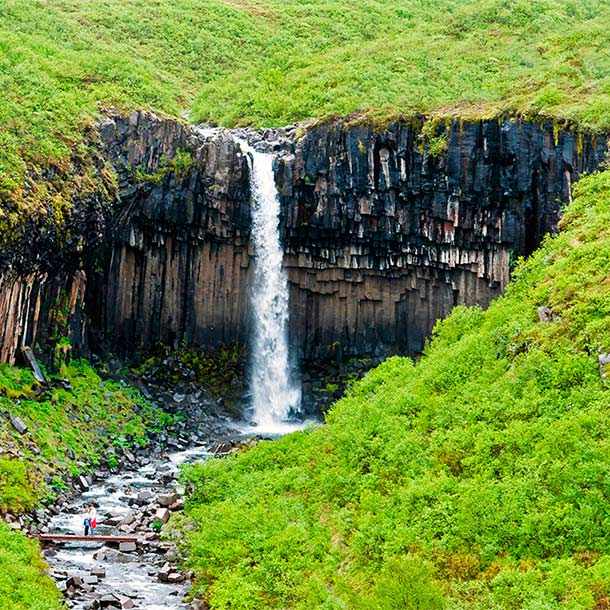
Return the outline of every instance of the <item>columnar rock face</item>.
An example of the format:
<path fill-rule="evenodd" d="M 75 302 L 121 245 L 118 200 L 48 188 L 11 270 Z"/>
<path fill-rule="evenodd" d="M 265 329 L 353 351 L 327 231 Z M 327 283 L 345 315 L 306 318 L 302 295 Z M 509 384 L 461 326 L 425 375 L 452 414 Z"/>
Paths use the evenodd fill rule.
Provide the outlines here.
<path fill-rule="evenodd" d="M 435 126 L 421 121 L 393 124 L 382 130 L 340 122 L 307 127 L 299 140 L 295 129 L 239 135 L 262 141 L 277 154 L 276 175 L 282 209 L 281 230 L 290 285 L 290 340 L 301 359 L 359 355 L 419 352 L 437 319 L 446 315 L 455 304 L 485 304 L 504 290 L 513 258 L 530 252 L 557 223 L 562 205 L 569 201 L 572 181 L 603 163 L 606 139 L 521 120 L 495 120 Z M 112 116 L 102 123 L 94 140 L 97 172 L 115 185 L 74 200 L 68 241 L 22 243 L 5 261 L 0 283 L 0 322 L 5 330 L 0 347 L 0 358 L 11 361 L 22 343 L 49 349 L 62 337 L 68 336 L 75 354 L 107 350 L 128 353 L 157 344 L 207 346 L 237 341 L 247 344 L 250 336 L 251 226 L 247 161 L 229 131 L 210 132 L 145 113 L 134 113 L 128 117 Z"/>
<path fill-rule="evenodd" d="M 87 282 L 85 271 L 78 270 L 70 274 L 60 273 L 54 276 L 47 273 L 34 271 L 28 274 L 20 274 L 10 271 L 0 274 L 0 322 L 2 330 L 0 345 L 0 361 L 13 363 L 22 346 L 41 346 L 43 359 L 53 361 L 53 349 L 61 338 L 69 336 L 71 341 L 71 347 L 81 353 L 87 346 L 87 332 L 85 310 L 85 298 Z"/>
<path fill-rule="evenodd" d="M 105 339 L 129 351 L 140 347 L 149 348 L 157 344 L 207 346 L 245 340 L 248 335 L 248 288 L 250 261 L 249 242 L 250 212 L 247 162 L 233 138 L 220 132 L 214 139 L 200 131 L 143 114 L 134 113 L 129 119 L 108 119 L 102 127 L 101 136 L 106 152 L 118 174 L 120 202 L 113 217 L 106 278 L 99 292 L 103 308 L 103 323 L 98 325 Z"/>
<path fill-rule="evenodd" d="M 555 229 L 562 206 L 570 200 L 572 183 L 582 172 L 596 169 L 605 158 L 606 138 L 558 130 L 554 125 L 506 119 L 441 125 L 430 131 L 430 124 L 394 124 L 379 133 L 370 128 L 338 122 L 310 129 L 295 145 L 292 156 L 284 156 L 278 166 L 278 178 L 284 215 L 286 259 L 291 285 L 291 329 L 304 357 L 323 356 L 330 346 L 340 344 L 346 353 L 419 353 L 436 320 L 444 317 L 455 304 L 486 304 L 501 293 L 508 280 L 511 259 L 531 253 L 544 234 Z"/>

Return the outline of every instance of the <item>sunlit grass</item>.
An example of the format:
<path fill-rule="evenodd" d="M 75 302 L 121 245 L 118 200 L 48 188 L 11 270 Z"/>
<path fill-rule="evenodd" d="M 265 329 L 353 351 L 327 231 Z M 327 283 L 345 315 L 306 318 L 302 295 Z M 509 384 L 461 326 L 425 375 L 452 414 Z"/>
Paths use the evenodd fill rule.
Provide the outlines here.
<path fill-rule="evenodd" d="M 71 141 L 81 138 L 83 124 L 98 114 L 100 107 L 147 108 L 176 115 L 189 111 L 193 121 L 211 121 L 228 125 L 278 125 L 306 118 L 383 108 L 386 113 L 439 112 L 469 117 L 488 116 L 504 111 L 546 115 L 573 120 L 597 129 L 610 127 L 610 29 L 610 5 L 600 0 L 522 0 L 507 3 L 500 0 L 421 0 L 404 3 L 387 0 L 367 0 L 357 3 L 340 0 L 142 0 L 138 2 L 79 0 L 5 0 L 0 9 L 0 189 L 11 190 L 21 185 L 25 163 L 40 163 L 66 156 Z"/>

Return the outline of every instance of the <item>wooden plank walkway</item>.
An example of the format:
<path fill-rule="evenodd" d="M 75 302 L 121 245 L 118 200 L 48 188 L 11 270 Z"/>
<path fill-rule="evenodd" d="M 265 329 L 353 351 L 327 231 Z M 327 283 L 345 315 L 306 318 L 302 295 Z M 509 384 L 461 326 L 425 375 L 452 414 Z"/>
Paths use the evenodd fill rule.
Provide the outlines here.
<path fill-rule="evenodd" d="M 119 542 L 117 543 L 126 542 L 136 542 L 137 544 L 138 538 L 135 536 L 106 536 L 102 535 L 86 536 L 67 534 L 40 534 L 35 537 L 42 541 L 69 542 Z"/>

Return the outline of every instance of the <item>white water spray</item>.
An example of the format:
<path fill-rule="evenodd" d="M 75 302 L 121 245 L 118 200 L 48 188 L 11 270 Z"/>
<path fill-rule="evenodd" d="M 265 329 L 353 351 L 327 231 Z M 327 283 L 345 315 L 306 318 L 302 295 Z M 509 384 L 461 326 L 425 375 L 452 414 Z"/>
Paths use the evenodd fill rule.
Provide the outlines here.
<path fill-rule="evenodd" d="M 283 265 L 283 251 L 280 243 L 279 226 L 280 205 L 273 172 L 273 156 L 255 150 L 245 142 L 240 141 L 241 149 L 251 156 L 250 169 L 250 179 L 252 218 L 252 236 L 255 254 L 254 265 L 254 283 L 251 297 L 254 321 L 252 372 L 253 419 L 259 428 L 272 432 L 280 429 L 291 413 L 299 410 L 301 395 L 300 390 L 291 378 L 288 342 L 288 281 Z"/>

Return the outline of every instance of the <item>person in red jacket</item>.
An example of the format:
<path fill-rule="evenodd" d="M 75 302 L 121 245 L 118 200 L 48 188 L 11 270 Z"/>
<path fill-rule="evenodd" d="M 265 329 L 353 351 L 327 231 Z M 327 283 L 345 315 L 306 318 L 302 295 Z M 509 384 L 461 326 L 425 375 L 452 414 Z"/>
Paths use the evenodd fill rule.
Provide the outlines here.
<path fill-rule="evenodd" d="M 97 526 L 97 517 L 96 510 L 94 504 L 91 504 L 89 510 L 89 520 L 91 535 L 95 535 L 95 530 Z"/>

